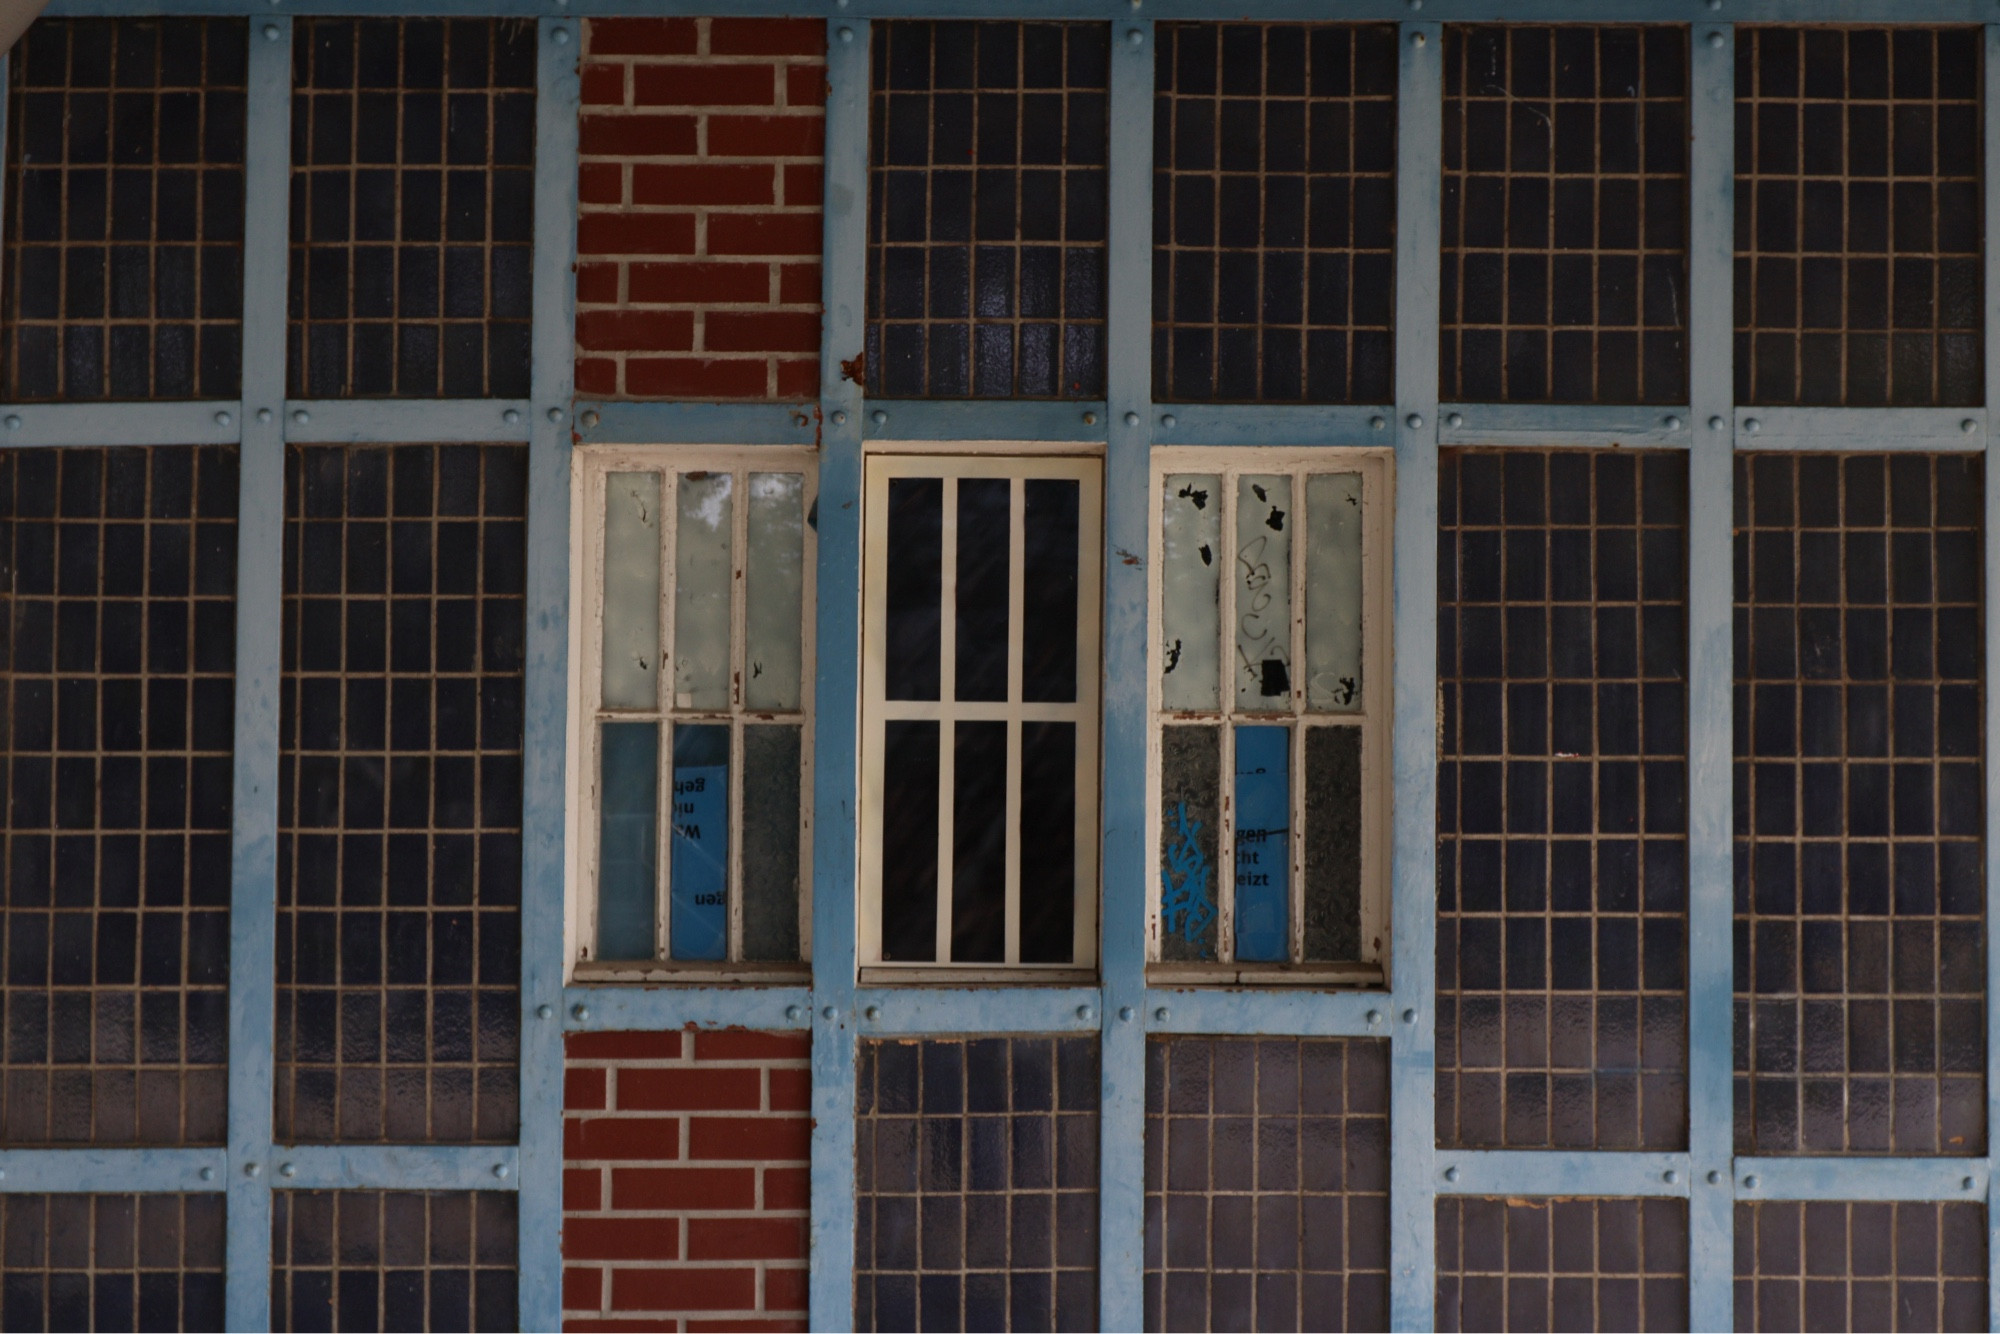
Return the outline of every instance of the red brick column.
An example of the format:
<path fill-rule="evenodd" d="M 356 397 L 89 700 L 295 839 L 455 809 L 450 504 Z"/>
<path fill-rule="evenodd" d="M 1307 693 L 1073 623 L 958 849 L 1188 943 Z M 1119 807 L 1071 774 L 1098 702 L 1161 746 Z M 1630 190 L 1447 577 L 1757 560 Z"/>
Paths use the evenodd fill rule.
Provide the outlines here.
<path fill-rule="evenodd" d="M 826 29 L 819 21 L 715 18 L 597 19 L 584 24 L 577 292 L 577 393 L 589 397 L 685 397 L 703 399 L 803 399 L 817 396 Z"/>
<path fill-rule="evenodd" d="M 810 1036 L 730 1030 L 717 1032 L 571 1034 L 566 1051 L 563 1288 L 564 1328 L 570 1330 L 805 1329 L 807 1316 Z"/>

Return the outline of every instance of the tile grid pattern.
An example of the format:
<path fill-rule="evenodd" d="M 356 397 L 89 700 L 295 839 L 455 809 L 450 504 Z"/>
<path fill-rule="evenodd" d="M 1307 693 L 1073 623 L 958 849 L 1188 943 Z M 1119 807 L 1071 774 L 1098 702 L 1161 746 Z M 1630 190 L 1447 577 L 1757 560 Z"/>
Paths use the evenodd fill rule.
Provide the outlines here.
<path fill-rule="evenodd" d="M 1987 1241 L 1983 1206 L 1975 1203 L 1861 1202 L 1739 1202 L 1735 1206 L 1735 1329 L 1746 1331 L 1829 1329 L 1921 1331 L 1987 1329 Z"/>
<path fill-rule="evenodd" d="M 0 1198 L 0 1324 L 10 1330 L 61 1329 L 215 1330 L 224 1322 L 224 1197 L 220 1194 L 21 1194 Z"/>
<path fill-rule="evenodd" d="M 511 1192 L 277 1191 L 273 1197 L 271 1325 L 277 1330 L 400 1329 L 505 1331 L 517 1328 L 517 1197 Z"/>
<path fill-rule="evenodd" d="M 1466 1197 L 1437 1200 L 1437 1327 L 1440 1331 L 1582 1329 L 1656 1331 L 1688 1328 L 1687 1203 L 1676 1199 L 1555 1199 Z"/>

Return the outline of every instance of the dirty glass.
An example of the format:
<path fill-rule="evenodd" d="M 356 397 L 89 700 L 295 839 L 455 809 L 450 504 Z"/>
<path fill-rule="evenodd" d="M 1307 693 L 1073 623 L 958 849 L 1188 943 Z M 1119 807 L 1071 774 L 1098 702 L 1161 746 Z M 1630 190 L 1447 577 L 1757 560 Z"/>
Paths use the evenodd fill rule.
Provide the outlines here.
<path fill-rule="evenodd" d="M 1989 1328 L 1986 1209 L 1974 1202 L 1738 1201 L 1735 1205 L 1735 1329 L 1747 1332 L 1810 1329 L 1969 1331 Z"/>
<path fill-rule="evenodd" d="M 805 489 L 802 473 L 754 473 L 749 474 L 745 582 L 745 654 L 743 702 L 747 709 L 796 712 L 802 698 Z"/>
<path fill-rule="evenodd" d="M 1220 728 L 1215 726 L 1168 726 L 1161 730 L 1161 821 L 1159 930 L 1162 957 L 1171 961 L 1216 958 L 1221 884 L 1218 871 L 1220 822 Z"/>
<path fill-rule="evenodd" d="M 732 634 L 734 475 L 727 471 L 680 474 L 675 489 L 677 503 L 674 590 L 675 609 L 673 649 L 675 704 L 678 709 L 725 710 L 732 702 L 730 674 Z"/>
<path fill-rule="evenodd" d="M 651 722 L 603 722 L 599 732 L 599 811 L 596 957 L 605 960 L 650 959 L 656 952 L 658 833 L 658 764 L 659 724 Z"/>
<path fill-rule="evenodd" d="M 743 726 L 742 835 L 742 957 L 751 960 L 797 960 L 800 956 L 800 823 L 802 727 L 794 723 Z"/>
<path fill-rule="evenodd" d="M 1526 1331 L 1560 1329 L 1672 1331 L 1688 1328 L 1687 1203 L 1679 1199 L 1444 1198 L 1436 1201 L 1436 1328 L 1441 1331 Z"/>
<path fill-rule="evenodd" d="M 606 708 L 657 708 L 660 658 L 661 498 L 660 476 L 655 473 L 612 473 L 606 479 L 603 550 L 603 584 L 602 702 Z"/>
<path fill-rule="evenodd" d="M 1235 582 L 1234 635 L 1236 704 L 1241 711 L 1290 711 L 1292 688 L 1292 590 L 1291 535 L 1294 524 L 1291 476 L 1243 475 L 1237 478 L 1232 576 Z"/>
<path fill-rule="evenodd" d="M 0 1200 L 0 1319 L 9 1330 L 216 1330 L 224 1325 L 225 1196 L 219 1192 L 195 1194 L 9 1194 Z"/>
<path fill-rule="evenodd" d="M 272 1196 L 271 1320 L 274 1330 L 395 1329 L 500 1331 L 517 1329 L 517 1197 L 512 1191 L 277 1191 Z"/>
<path fill-rule="evenodd" d="M 1215 710 L 1219 705 L 1219 639 L 1221 556 L 1221 478 L 1215 475 L 1173 474 L 1165 478 L 1162 501 L 1162 581 L 1161 704 L 1168 710 Z"/>
<path fill-rule="evenodd" d="M 1310 960 L 1342 960 L 1362 957 L 1363 945 L 1360 916 L 1363 740 L 1360 728 L 1324 726 L 1304 728 L 1304 809 L 1303 958 Z"/>
<path fill-rule="evenodd" d="M 1317 711 L 1351 711 L 1360 708 L 1362 695 L 1363 537 L 1361 476 L 1351 473 L 1311 474 L 1306 478 L 1306 543 L 1304 547 L 1306 687 L 1308 708 Z"/>

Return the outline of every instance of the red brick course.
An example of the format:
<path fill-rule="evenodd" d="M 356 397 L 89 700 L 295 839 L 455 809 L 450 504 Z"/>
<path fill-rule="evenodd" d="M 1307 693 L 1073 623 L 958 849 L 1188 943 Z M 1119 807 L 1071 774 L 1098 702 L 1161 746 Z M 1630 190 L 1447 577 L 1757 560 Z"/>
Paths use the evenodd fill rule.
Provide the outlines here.
<path fill-rule="evenodd" d="M 588 397 L 808 400 L 817 395 L 825 78 L 825 24 L 810 19 L 597 19 L 585 21 L 580 134 L 576 392 Z"/>
<path fill-rule="evenodd" d="M 569 1330 L 805 1329 L 807 1314 L 810 1040 L 805 1034 L 732 1031 L 575 1034 L 567 1041 L 563 1255 L 564 1327 Z"/>

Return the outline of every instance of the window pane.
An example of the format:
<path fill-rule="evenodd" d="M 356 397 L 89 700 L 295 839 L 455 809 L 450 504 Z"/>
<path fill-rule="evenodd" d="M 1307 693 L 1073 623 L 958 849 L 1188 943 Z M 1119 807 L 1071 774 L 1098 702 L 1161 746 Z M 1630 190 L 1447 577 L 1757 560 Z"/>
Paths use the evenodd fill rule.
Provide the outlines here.
<path fill-rule="evenodd" d="M 1103 394 L 1109 34 L 1103 24 L 944 23 L 891 19 L 873 25 L 866 373 L 870 396 L 1091 398 Z"/>
<path fill-rule="evenodd" d="M 517 1139 L 526 470 L 525 446 L 292 447 L 287 462 L 277 944 L 276 1134 L 280 1142 L 505 1142 Z"/>
<path fill-rule="evenodd" d="M 600 812 L 596 958 L 603 960 L 652 959 L 657 953 L 658 767 L 659 726 L 654 723 L 606 723 L 600 726 Z"/>
<path fill-rule="evenodd" d="M 1976 28 L 1743 28 L 1736 45 L 1736 172 L 1735 380 L 1737 401 L 1762 404 L 1873 405 L 1973 405 L 1983 402 L 1980 42 Z"/>
<path fill-rule="evenodd" d="M 1065 479 L 1029 478 L 1024 481 L 1024 582 L 1022 699 L 1032 702 L 1074 702 L 1078 697 L 1077 654 L 1079 562 L 1080 483 Z"/>
<path fill-rule="evenodd" d="M 1985 1208 L 1974 1202 L 1736 1202 L 1735 1207 L 1735 1329 L 1746 1331 L 1817 1329 L 1985 1330 L 1988 1326 L 1988 1271 Z"/>
<path fill-rule="evenodd" d="M 1567 1199 L 1446 1197 L 1436 1201 L 1437 1253 L 1436 1324 L 1439 1331 L 1528 1330 L 1577 1327 L 1605 1330 L 1681 1330 L 1688 1325 L 1688 1207 L 1682 1199 Z"/>
<path fill-rule="evenodd" d="M 1006 832 L 1008 723 L 995 721 L 959 722 L 954 725 L 952 934 L 951 957 L 954 962 L 1001 962 L 1005 960 L 1007 855 Z"/>
<path fill-rule="evenodd" d="M 606 478 L 604 552 L 602 699 L 606 708 L 656 708 L 660 652 L 660 476 L 654 473 L 612 473 Z"/>
<path fill-rule="evenodd" d="M 1291 839 L 1290 728 L 1280 726 L 1235 727 L 1235 958 L 1247 962 L 1282 962 L 1290 959 L 1290 879 Z"/>
<path fill-rule="evenodd" d="M 676 707 L 720 711 L 731 704 L 730 676 L 732 635 L 731 602 L 734 579 L 734 474 L 725 471 L 680 474 L 677 483 L 674 646 Z"/>
<path fill-rule="evenodd" d="M 939 699 L 941 620 L 943 479 L 899 476 L 890 480 L 885 580 L 887 603 L 885 646 L 887 699 Z"/>
<path fill-rule="evenodd" d="M 1216 959 L 1220 881 L 1216 871 L 1219 858 L 1220 760 L 1220 728 L 1212 726 L 1168 726 L 1161 731 L 1161 951 L 1166 960 Z"/>
<path fill-rule="evenodd" d="M 276 1330 L 377 1329 L 514 1329 L 517 1324 L 517 1195 L 508 1191 L 275 1191 L 272 1197 L 271 1323 Z"/>
<path fill-rule="evenodd" d="M 744 702 L 746 708 L 786 712 L 801 708 L 805 510 L 803 473 L 752 473 L 749 478 L 746 590 L 746 656 Z"/>
<path fill-rule="evenodd" d="M 719 960 L 727 957 L 729 937 L 729 789 L 730 729 L 726 724 L 678 724 L 673 725 L 672 836 L 669 867 L 672 902 L 670 937 L 672 956 L 678 960 Z"/>
<path fill-rule="evenodd" d="M 1686 400 L 1687 29 L 1675 26 L 1445 26 L 1445 122 L 1443 142 L 1440 395 L 1451 401 L 1674 403 Z"/>
<path fill-rule="evenodd" d="M 1392 397 L 1397 43 L 1393 26 L 1175 24 L 1157 27 L 1154 174 L 1154 398 L 1161 400 L 1383 402 Z"/>
<path fill-rule="evenodd" d="M 881 929 L 883 958 L 895 961 L 934 961 L 937 957 L 939 722 L 888 720 L 884 724 L 883 772 Z"/>
<path fill-rule="evenodd" d="M 1165 478 L 1162 520 L 1162 707 L 1172 710 L 1213 710 L 1219 708 L 1219 636 L 1221 479 L 1215 475 L 1181 475 Z"/>
<path fill-rule="evenodd" d="M 226 1127 L 238 461 L 235 448 L 149 448 L 0 451 L 1 686 L 8 698 L 0 748 L 9 786 L 0 824 L 5 843 L 6 1035 L 0 1143 L 220 1144 Z"/>
<path fill-rule="evenodd" d="M 1235 518 L 1235 636 L 1237 708 L 1247 711 L 1290 711 L 1292 654 L 1291 566 L 1292 480 L 1289 476 L 1245 475 L 1238 478 Z"/>
<path fill-rule="evenodd" d="M 1449 451 L 1441 462 L 1439 863 L 1437 1109 L 1440 1144 L 1466 1147 L 1681 1148 L 1686 1138 L 1686 457 L 1675 453 Z"/>
<path fill-rule="evenodd" d="M 1012 482 L 1007 478 L 960 478 L 957 488 L 956 588 L 956 670 L 955 699 L 993 701 L 1008 699 L 1009 616 Z"/>
<path fill-rule="evenodd" d="M 1076 959 L 1075 914 L 1077 848 L 1077 725 L 1069 722 L 1025 722 L 1021 724 L 1020 923 L 1021 962 L 1029 963 L 1066 963 Z"/>
<path fill-rule="evenodd" d="M 0 400 L 236 398 L 240 383 L 247 26 L 242 19 L 40 20 L 26 32 L 9 62 L 4 256 L 0 256 Z"/>
<path fill-rule="evenodd" d="M 1305 728 L 1304 881 L 1304 958 L 1308 960 L 1350 960 L 1362 957 L 1361 892 L 1363 735 L 1358 727 L 1321 726 Z"/>
<path fill-rule="evenodd" d="M 1306 478 L 1307 524 L 1304 582 L 1306 592 L 1305 631 L 1307 666 L 1307 707 L 1314 710 L 1351 711 L 1361 708 L 1362 679 L 1363 565 L 1362 481 L 1359 473 L 1311 474 Z"/>
<path fill-rule="evenodd" d="M 743 729 L 742 845 L 743 958 L 753 960 L 797 960 L 800 955 L 800 818 L 802 729 L 795 725 L 746 725 Z"/>
<path fill-rule="evenodd" d="M 1385 1329 L 1389 1322 L 1388 1080 L 1387 1043 L 1369 1040 L 1273 1038 L 1154 1038 L 1147 1043 L 1146 1115 L 1145 1325 L 1146 1329 Z"/>
<path fill-rule="evenodd" d="M 1740 1153 L 1980 1154 L 1986 1143 L 1985 894 L 1982 664 L 1983 467 L 1978 455 L 1821 455 L 1742 458 L 1737 464 L 1736 609 L 1736 1142 Z"/>
<path fill-rule="evenodd" d="M 293 74 L 289 393 L 294 397 L 521 398 L 528 394 L 536 68 L 535 27 L 490 19 L 311 19 L 293 26 Z"/>
<path fill-rule="evenodd" d="M 0 1201 L 0 1253 L 5 1253 L 4 1316 L 9 1329 L 87 1329 L 212 1330 L 224 1327 L 224 1194 L 10 1194 Z"/>
<path fill-rule="evenodd" d="M 1097 1314 L 1099 1083 L 1098 1044 L 1094 1036 L 866 1041 L 861 1045 L 856 1110 L 857 1155 L 854 1319 L 856 1329 L 1092 1328 Z"/>

